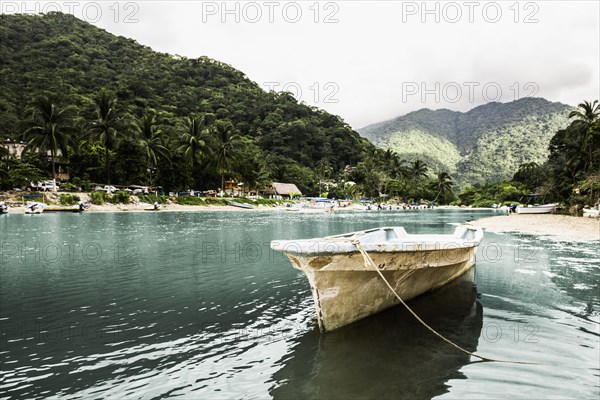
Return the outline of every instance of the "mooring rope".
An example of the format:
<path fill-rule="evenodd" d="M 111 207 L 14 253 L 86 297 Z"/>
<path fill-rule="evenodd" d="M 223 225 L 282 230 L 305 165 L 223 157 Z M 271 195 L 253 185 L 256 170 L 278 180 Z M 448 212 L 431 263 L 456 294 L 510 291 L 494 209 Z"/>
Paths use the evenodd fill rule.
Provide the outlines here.
<path fill-rule="evenodd" d="M 441 339 L 462 352 L 486 362 L 492 362 L 518 364 L 531 365 L 549 365 L 543 363 L 523 361 L 503 360 L 482 356 L 473 352 L 468 351 L 444 336 L 438 332 L 429 325 L 414 312 L 398 294 L 388 281 L 361 244 L 359 237 L 365 233 L 361 232 L 348 237 L 331 237 L 325 238 L 329 241 L 349 242 L 354 245 L 361 254 L 364 260 L 366 269 L 369 269 L 369 266 L 376 271 L 386 285 L 403 306 L 404 306 L 415 319 L 431 332 Z"/>

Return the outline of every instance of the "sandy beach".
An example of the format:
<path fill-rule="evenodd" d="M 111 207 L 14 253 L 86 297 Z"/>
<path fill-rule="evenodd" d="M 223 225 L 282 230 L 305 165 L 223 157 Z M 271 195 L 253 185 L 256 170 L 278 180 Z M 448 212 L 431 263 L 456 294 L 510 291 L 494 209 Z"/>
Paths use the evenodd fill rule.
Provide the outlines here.
<path fill-rule="evenodd" d="M 118 204 L 90 205 L 86 207 L 85 212 L 147 212 L 201 212 L 220 211 L 241 212 L 264 211 L 275 210 L 279 209 L 284 210 L 285 206 L 255 206 L 252 210 L 229 206 L 208 205 L 206 206 L 184 205 L 173 204 L 163 205 L 157 210 L 153 210 L 153 204 L 148 204 L 140 203 L 138 204 Z M 26 209 L 23 205 L 9 208 L 9 214 L 24 214 Z M 51 205 L 50 209 L 76 209 L 78 206 L 67 206 Z"/>
<path fill-rule="evenodd" d="M 561 241 L 600 241 L 600 220 L 596 219 L 549 214 L 535 215 L 524 215 L 514 214 L 509 216 L 505 215 L 484 218 L 471 222 L 472 225 L 479 226 L 490 232 L 502 233 L 507 232 L 517 232 L 531 234 L 548 236 Z"/>

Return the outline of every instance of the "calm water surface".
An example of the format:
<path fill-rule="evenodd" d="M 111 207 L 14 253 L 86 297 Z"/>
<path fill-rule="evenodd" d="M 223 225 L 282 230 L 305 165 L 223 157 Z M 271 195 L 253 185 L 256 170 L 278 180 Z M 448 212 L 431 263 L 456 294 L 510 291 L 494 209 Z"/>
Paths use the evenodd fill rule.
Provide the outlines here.
<path fill-rule="evenodd" d="M 453 232 L 452 224 L 487 216 L 487 211 L 338 212 L 331 214 L 304 214 L 280 212 L 235 212 L 8 215 L 0 216 L 0 399 L 35 398 L 180 398 L 208 399 L 231 398 L 459 398 L 463 399 L 534 398 L 565 398 L 596 399 L 600 398 L 600 261 L 598 243 L 561 243 L 525 235 L 487 235 L 478 250 L 476 267 L 473 273 L 438 291 L 411 301 L 412 307 L 435 328 L 467 349 L 495 358 L 539 362 L 547 365 L 485 364 L 456 351 L 426 331 L 399 306 L 324 336 L 318 332 L 308 282 L 284 257 L 269 250 L 269 240 L 316 237 L 380 226 L 401 225 L 413 233 Z"/>

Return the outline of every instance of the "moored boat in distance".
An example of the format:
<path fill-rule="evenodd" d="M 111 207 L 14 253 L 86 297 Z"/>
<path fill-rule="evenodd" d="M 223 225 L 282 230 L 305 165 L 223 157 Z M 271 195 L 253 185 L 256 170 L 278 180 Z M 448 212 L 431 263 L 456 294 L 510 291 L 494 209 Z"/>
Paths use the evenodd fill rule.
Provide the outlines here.
<path fill-rule="evenodd" d="M 559 204 L 559 203 L 536 204 L 535 201 L 540 198 L 543 200 L 546 196 L 542 194 L 528 194 L 522 196 L 520 200 L 526 199 L 524 206 L 518 205 L 515 210 L 517 214 L 541 214 L 550 213 L 554 211 Z"/>
<path fill-rule="evenodd" d="M 254 207 L 254 206 L 248 203 L 243 203 L 232 201 L 228 201 L 227 204 L 231 206 L 240 208 L 249 209 L 253 209 Z"/>
<path fill-rule="evenodd" d="M 367 254 L 399 296 L 405 301 L 445 285 L 469 270 L 475 263 L 475 249 L 484 237 L 481 228 L 461 225 L 451 235 L 425 235 L 409 234 L 401 227 L 384 227 L 334 236 L 310 239 L 271 241 L 271 248 L 283 252 L 290 260 L 293 266 L 306 274 L 310 284 L 320 329 L 326 333 L 398 304 L 398 300 L 375 270 L 369 267 L 359 248 Z"/>

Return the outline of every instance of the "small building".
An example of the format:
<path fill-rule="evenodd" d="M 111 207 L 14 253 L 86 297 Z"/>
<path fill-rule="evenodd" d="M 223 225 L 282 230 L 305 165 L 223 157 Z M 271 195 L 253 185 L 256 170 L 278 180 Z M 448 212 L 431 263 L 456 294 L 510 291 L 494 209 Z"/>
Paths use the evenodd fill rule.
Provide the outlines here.
<path fill-rule="evenodd" d="M 2 147 L 6 149 L 8 152 L 9 157 L 13 157 L 17 159 L 20 159 L 26 147 L 26 143 L 22 142 L 19 142 L 7 140 L 2 142 Z"/>
<path fill-rule="evenodd" d="M 269 198 L 276 199 L 281 199 L 288 198 L 290 199 L 295 196 L 301 196 L 302 193 L 295 184 L 287 183 L 283 183 L 273 182 L 265 188 L 264 194 L 269 196 Z"/>
<path fill-rule="evenodd" d="M 27 148 L 27 143 L 8 140 L 4 140 L 0 145 L 8 150 L 8 156 L 17 159 L 21 159 L 23 154 Z M 57 178 L 62 181 L 70 180 L 69 168 L 67 163 L 63 162 L 62 157 L 62 153 L 59 148 L 57 153 L 54 158 L 56 168 Z M 52 160 L 51 152 L 48 149 L 47 153 L 48 161 Z M 39 149 L 35 149 L 34 152 L 39 152 Z"/>

